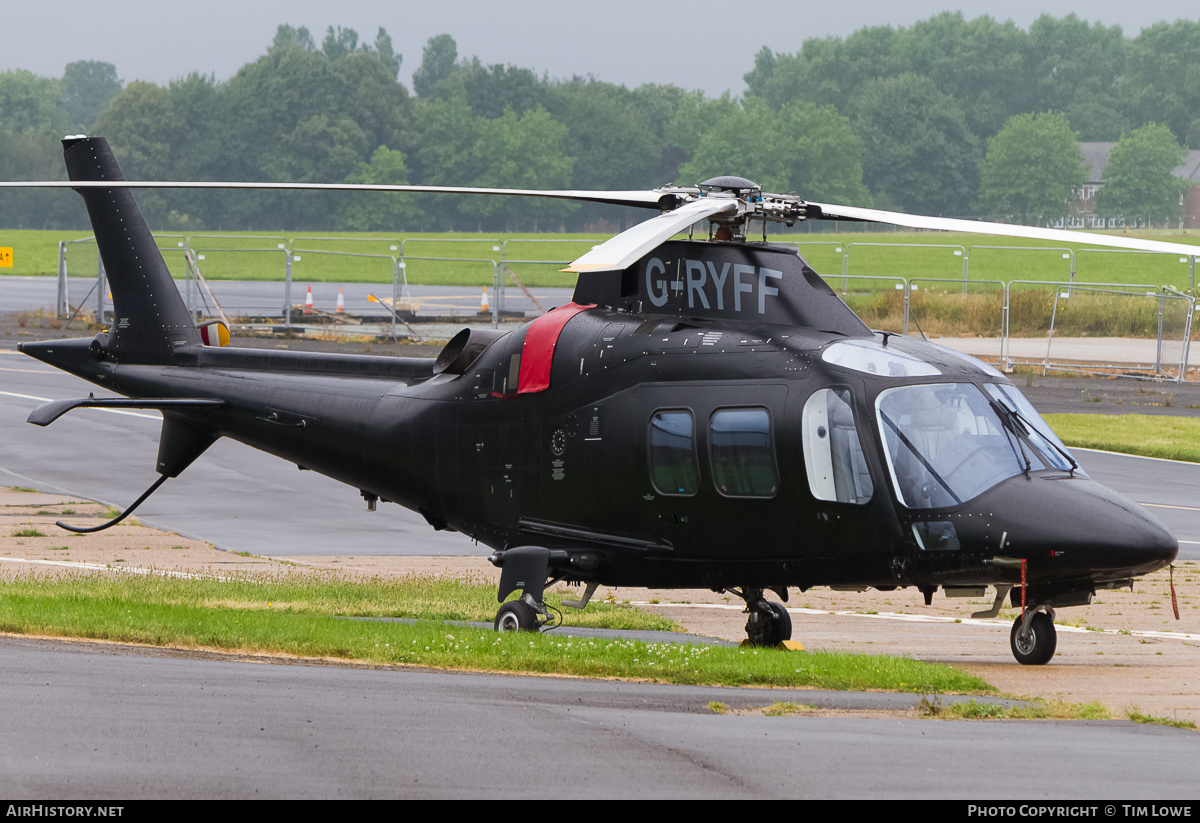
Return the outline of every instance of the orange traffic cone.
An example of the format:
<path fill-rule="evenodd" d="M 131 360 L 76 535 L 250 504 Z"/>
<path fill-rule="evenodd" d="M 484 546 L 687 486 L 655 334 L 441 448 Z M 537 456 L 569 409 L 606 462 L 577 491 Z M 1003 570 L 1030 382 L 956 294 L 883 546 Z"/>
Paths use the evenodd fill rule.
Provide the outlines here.
<path fill-rule="evenodd" d="M 490 311 L 488 300 L 488 291 L 485 287 L 482 292 L 480 307 L 480 313 L 486 313 Z"/>
<path fill-rule="evenodd" d="M 337 299 L 336 313 L 345 313 L 345 306 L 343 292 L 340 286 Z"/>
<path fill-rule="evenodd" d="M 311 314 L 313 310 L 313 299 L 311 286 L 309 286 L 307 292 L 304 311 L 305 314 Z"/>

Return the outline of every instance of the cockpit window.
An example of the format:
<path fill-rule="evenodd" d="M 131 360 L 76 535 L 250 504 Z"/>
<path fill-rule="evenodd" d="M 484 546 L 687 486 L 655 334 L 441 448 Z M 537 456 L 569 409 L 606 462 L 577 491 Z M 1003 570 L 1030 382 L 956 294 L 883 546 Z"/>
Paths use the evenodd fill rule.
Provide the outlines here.
<path fill-rule="evenodd" d="M 1038 471 L 1047 467 L 1039 453 L 1015 433 L 1011 424 L 1007 426 L 989 398 L 974 384 L 934 384 L 887 389 L 878 395 L 876 406 L 888 466 L 900 502 L 911 509 L 940 508 L 968 501 L 1007 478 L 1028 471 Z"/>
<path fill-rule="evenodd" d="M 873 484 L 863 452 L 855 423 L 850 391 L 844 388 L 832 388 L 815 391 L 806 402 L 803 411 L 803 450 L 810 490 L 814 497 L 821 500 L 861 504 L 868 502 L 873 494 Z"/>

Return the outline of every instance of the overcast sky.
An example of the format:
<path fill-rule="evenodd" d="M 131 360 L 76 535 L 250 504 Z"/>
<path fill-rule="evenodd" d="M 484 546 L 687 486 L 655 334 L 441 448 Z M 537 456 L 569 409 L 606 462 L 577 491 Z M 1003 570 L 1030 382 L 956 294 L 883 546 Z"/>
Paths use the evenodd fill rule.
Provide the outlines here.
<path fill-rule="evenodd" d="M 329 25 L 355 28 L 362 41 L 373 42 L 379 26 L 386 28 L 403 60 L 400 79 L 411 88 L 411 72 L 420 65 L 423 46 L 430 37 L 447 32 L 457 40 L 459 57 L 477 56 L 486 64 L 509 63 L 557 78 L 591 74 L 598 79 L 633 87 L 643 83 L 672 84 L 717 95 L 727 90 L 738 96 L 744 89 L 743 75 L 753 68 L 753 56 L 765 45 L 778 52 L 796 52 L 807 37 L 845 36 L 867 25 L 906 27 L 944 11 L 961 11 L 969 20 L 986 14 L 1025 28 L 1043 12 L 1059 18 L 1073 12 L 1086 21 L 1120 26 L 1128 38 L 1155 22 L 1200 18 L 1198 0 L 1088 0 L 1008 0 L 1004 2 L 917 0 L 859 0 L 835 3 L 804 0 L 758 0 L 740 5 L 721 0 L 669 3 L 658 0 L 557 0 L 450 0 L 443 2 L 396 0 L 213 0 L 191 3 L 142 0 L 58 0 L 44 5 L 30 0 L 0 0 L 0 70 L 26 69 L 43 76 L 60 77 L 67 63 L 83 59 L 112 62 L 122 80 L 145 80 L 162 84 L 196 71 L 224 80 L 265 52 L 279 23 L 307 27 L 319 45 Z"/>

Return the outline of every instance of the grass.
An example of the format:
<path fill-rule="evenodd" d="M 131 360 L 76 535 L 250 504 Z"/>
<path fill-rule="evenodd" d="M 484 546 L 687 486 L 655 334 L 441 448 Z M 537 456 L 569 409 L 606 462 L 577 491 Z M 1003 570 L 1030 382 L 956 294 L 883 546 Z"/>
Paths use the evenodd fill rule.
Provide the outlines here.
<path fill-rule="evenodd" d="M 1126 712 L 1127 718 L 1133 722 L 1138 723 L 1171 727 L 1178 728 L 1196 730 L 1196 724 L 1191 721 L 1182 721 L 1162 717 L 1143 714 L 1137 707 L 1131 707 Z"/>
<path fill-rule="evenodd" d="M 528 286 L 572 286 L 576 277 L 558 272 L 562 262 L 571 261 L 611 234 L 498 234 L 444 233 L 415 236 L 317 232 L 189 234 L 185 241 L 206 259 L 199 266 L 209 279 L 283 280 L 284 255 L 277 245 L 290 242 L 302 257 L 293 267 L 293 279 L 302 282 L 392 282 L 392 258 L 404 253 L 408 282 L 435 285 L 474 285 L 492 282 L 492 262 L 464 262 L 468 260 L 499 261 L 502 245 L 506 260 L 556 262 L 512 264 L 515 274 Z M 848 234 L 792 233 L 770 237 L 773 241 L 798 244 L 801 254 L 833 283 L 844 271 L 855 277 L 939 280 L 963 280 L 965 253 L 970 281 L 1020 280 L 1064 282 L 1070 279 L 1072 261 L 1063 258 L 1060 244 L 954 233 L 880 231 Z M 1190 268 L 1175 256 L 1090 249 L 1080 252 L 1074 243 L 1076 282 L 1089 282 L 1169 285 L 1186 290 Z M 0 245 L 14 248 L 14 266 L 3 273 L 15 275 L 49 275 L 57 272 L 58 242 L 89 237 L 89 231 L 0 231 Z M 95 243 L 73 243 L 68 246 L 68 267 L 73 276 L 90 276 L 96 272 Z M 177 244 L 186 237 L 162 235 L 158 240 L 169 266 L 178 278 L 184 275 L 183 255 Z M 1130 235 L 1186 243 L 1200 241 L 1195 233 L 1131 231 Z M 457 263 L 423 260 L 430 257 L 461 258 Z"/>
<path fill-rule="evenodd" d="M 767 707 L 763 711 L 764 715 L 773 717 L 786 716 L 797 714 L 810 707 L 799 705 L 793 702 L 776 702 Z"/>
<path fill-rule="evenodd" d="M 559 269 L 610 235 L 598 234 L 498 234 L 442 233 L 412 237 L 341 233 L 243 233 L 162 235 L 157 240 L 168 266 L 177 278 L 185 276 L 183 241 L 198 254 L 200 270 L 208 280 L 283 281 L 286 272 L 284 245 L 293 248 L 292 279 L 298 283 L 343 282 L 391 284 L 400 258 L 408 284 L 488 287 L 497 269 L 510 287 L 509 271 L 527 287 L 573 287 L 577 277 Z M 1003 238 L 936 232 L 864 232 L 841 236 L 802 233 L 778 235 L 771 240 L 794 244 L 871 328 L 898 330 L 903 326 L 903 293 L 893 289 L 898 277 L 917 283 L 911 295 L 911 315 L 925 333 L 937 336 L 1000 335 L 1003 295 L 997 281 L 1068 282 L 1072 266 L 1062 247 Z M 1076 289 L 1063 301 L 1054 285 L 1014 285 L 1010 294 L 1009 333 L 1015 336 L 1044 336 L 1054 314 L 1056 333 L 1068 336 L 1156 336 L 1159 304 L 1137 287 L 1129 294 L 1109 294 Z M 1079 248 L 1075 246 L 1075 281 L 1189 289 L 1192 275 L 1178 256 Z M 57 272 L 58 241 L 86 237 L 86 232 L 0 231 L 0 244 L 14 247 L 13 275 L 51 275 Z M 74 276 L 92 277 L 98 268 L 94 241 L 68 245 L 68 271 Z M 1167 337 L 1182 331 L 1185 311 L 1182 300 L 1164 301 Z M 1137 232 L 1136 236 L 1190 243 L 1200 237 L 1186 232 Z M 965 258 L 968 287 L 963 288 Z"/>
<path fill-rule="evenodd" d="M 1067 446 L 1098 449 L 1123 453 L 1200 463 L 1200 419 L 1162 415 L 1046 414 L 1045 419 Z"/>
<path fill-rule="evenodd" d="M 437 285 L 464 285 L 491 284 L 501 254 L 526 286 L 574 286 L 575 276 L 558 270 L 610 235 L 580 234 L 521 234 L 487 235 L 464 233 L 431 234 L 414 237 L 369 235 L 361 233 L 289 233 L 239 232 L 235 233 L 187 235 L 186 243 L 199 257 L 200 272 L 209 280 L 284 281 L 286 256 L 279 244 L 291 245 L 294 255 L 292 277 L 296 282 L 347 282 L 392 283 L 396 258 L 403 257 L 408 282 Z M 13 268 L 1 270 L 8 275 L 56 275 L 59 241 L 86 238 L 89 232 L 0 230 L 0 244 L 14 248 Z M 68 271 L 73 276 L 93 277 L 98 268 L 95 242 L 71 243 L 67 248 Z M 183 250 L 177 245 L 186 240 L 183 236 L 159 235 L 158 246 L 176 279 L 186 275 Z M 426 258 L 454 258 L 446 261 Z"/>
<path fill-rule="evenodd" d="M 875 689 L 910 692 L 983 693 L 994 691 L 984 680 L 948 667 L 904 658 L 832 653 L 808 653 L 615 639 L 580 639 L 556 633 L 502 633 L 440 621 L 492 619 L 496 608 L 492 586 L 423 578 L 360 581 L 331 575 L 289 573 L 275 576 L 247 575 L 227 580 L 187 580 L 161 576 L 82 574 L 50 579 L 29 575 L 6 578 L 0 597 L 0 631 L 210 649 L 243 653 L 284 654 L 388 664 L 407 664 L 463 670 L 525 672 L 575 676 L 631 678 L 686 684 Z M 622 606 L 594 604 L 574 620 L 612 626 L 662 625 L 661 619 Z M 412 623 L 340 619 L 349 616 L 420 616 Z"/>
<path fill-rule="evenodd" d="M 942 719 L 1034 719 L 1079 720 L 1109 719 L 1111 715 L 1103 705 L 1095 702 L 1079 704 L 1056 701 L 1049 702 L 1039 699 L 1027 700 L 1024 705 L 1009 706 L 993 703 L 983 703 L 973 700 L 942 705 L 938 695 L 922 696 L 918 704 L 918 714 L 923 717 Z"/>
<path fill-rule="evenodd" d="M 97 604 L 117 604 L 126 610 L 150 603 L 168 607 L 229 609 L 245 612 L 267 612 L 317 616 L 412 618 L 492 622 L 497 608 L 494 585 L 420 575 L 401 578 L 356 578 L 334 573 L 287 570 L 277 574 L 245 573 L 214 579 L 192 579 L 162 574 L 119 576 L 80 574 L 49 580 L 34 576 L 6 578 L 3 594 L 25 594 L 54 599 L 73 598 Z M 670 621 L 620 603 L 593 603 L 583 612 L 565 609 L 574 625 L 604 628 L 671 631 L 677 627 Z M 561 599 L 579 596 L 575 590 L 560 588 L 547 593 L 547 602 L 558 608 Z"/>
<path fill-rule="evenodd" d="M 968 234 L 932 232 L 880 233 L 858 235 L 848 243 L 846 274 L 872 277 L 885 276 L 927 280 L 963 280 L 965 254 L 967 279 L 974 282 L 1023 280 L 1064 282 L 1071 281 L 1071 253 L 1075 259 L 1075 282 L 1168 284 L 1185 289 L 1189 279 L 1189 264 L 1172 255 L 1086 248 L 1086 243 L 1062 244 Z M 800 251 L 821 274 L 837 276 L 843 272 L 843 255 L 827 247 L 804 245 Z M 1196 243 L 1200 235 L 1183 232 L 1135 232 L 1133 236 L 1183 243 Z"/>
<path fill-rule="evenodd" d="M 1160 300 L 1141 289 L 1127 289 L 1119 293 L 1076 287 L 1068 291 L 1059 286 L 1014 286 L 1009 290 L 1009 335 L 1016 337 L 1044 337 L 1053 326 L 1055 335 L 1071 337 L 1156 337 L 1158 332 Z M 924 333 L 931 336 L 1000 336 L 1003 316 L 1003 292 L 1000 286 L 972 286 L 965 294 L 960 285 L 917 286 L 922 287 L 910 294 L 910 334 Z M 860 285 L 842 295 L 848 305 L 872 328 L 899 330 L 903 328 L 904 292 L 877 288 L 868 290 Z M 1186 323 L 1187 301 L 1181 297 L 1162 301 L 1164 338 L 1181 340 Z M 842 281 L 832 277 L 829 282 L 837 288 Z"/>

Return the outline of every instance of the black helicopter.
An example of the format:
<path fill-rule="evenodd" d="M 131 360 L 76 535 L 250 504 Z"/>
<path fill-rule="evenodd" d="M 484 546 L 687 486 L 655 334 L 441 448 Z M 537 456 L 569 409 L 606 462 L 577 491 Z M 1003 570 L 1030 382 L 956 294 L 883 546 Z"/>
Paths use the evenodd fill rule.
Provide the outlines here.
<path fill-rule="evenodd" d="M 229 437 L 358 488 L 372 509 L 380 499 L 420 512 L 433 528 L 457 531 L 493 549 L 490 561 L 500 568 L 498 630 L 539 630 L 553 620 L 542 593 L 557 581 L 584 584 L 583 609 L 598 585 L 701 588 L 731 592 L 746 601 L 748 641 L 773 646 L 792 634 L 788 612 L 764 593 L 787 600 L 789 587 L 918 588 L 928 603 L 939 586 L 951 595 L 997 588 L 993 617 L 1006 597 L 1023 610 L 1011 629 L 1012 652 L 1022 664 L 1046 664 L 1055 652 L 1054 608 L 1089 604 L 1097 589 L 1121 587 L 1174 561 L 1179 545 L 1160 523 L 1134 503 L 1093 481 L 1010 381 L 994 368 L 941 346 L 868 328 L 794 250 L 765 242 L 765 223 L 825 218 L 1042 238 L 1080 237 L 1051 230 L 917 216 L 816 203 L 766 192 L 742 177 L 715 178 L 698 187 L 615 193 L 448 190 L 572 198 L 655 208 L 662 213 L 594 248 L 569 267 L 579 274 L 573 300 L 510 332 L 463 330 L 433 360 L 226 348 L 227 330 L 194 324 L 130 192 L 137 187 L 240 187 L 236 184 L 125 182 L 106 140 L 76 136 L 63 140 L 70 183 L 31 184 L 75 187 L 86 203 L 112 290 L 113 323 L 93 338 L 21 344 L 20 351 L 126 397 L 61 401 L 36 408 L 28 421 L 45 426 L 74 407 L 146 407 L 163 412 L 156 481 L 113 525 L 222 437 Z M 1193 247 L 1088 235 L 1099 244 L 1189 253 Z M 669 239 L 707 218 L 709 240 Z M 326 186 L 362 190 L 448 191 L 426 187 Z M 764 221 L 764 242 L 746 240 L 750 220 Z"/>

